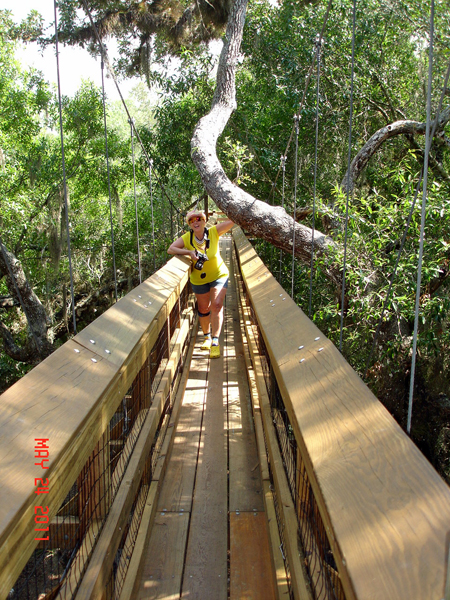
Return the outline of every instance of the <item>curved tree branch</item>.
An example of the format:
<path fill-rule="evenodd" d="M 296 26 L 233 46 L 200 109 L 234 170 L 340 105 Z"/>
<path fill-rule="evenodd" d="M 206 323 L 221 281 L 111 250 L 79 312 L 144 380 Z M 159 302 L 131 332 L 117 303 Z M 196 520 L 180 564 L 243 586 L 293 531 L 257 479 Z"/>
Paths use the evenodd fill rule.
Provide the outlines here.
<path fill-rule="evenodd" d="M 390 124 L 380 129 L 374 134 L 357 154 L 353 160 L 342 181 L 341 186 L 344 191 L 352 191 L 358 178 L 367 165 L 371 157 L 375 154 L 385 141 L 393 137 L 400 135 L 424 135 L 426 131 L 426 123 L 409 120 L 401 120 Z M 439 116 L 436 131 L 438 136 L 450 119 L 450 108 L 446 108 Z"/>
<path fill-rule="evenodd" d="M 296 224 L 283 208 L 270 206 L 266 202 L 256 199 L 231 182 L 225 173 L 216 154 L 216 143 L 236 107 L 235 86 L 235 73 L 238 62 L 247 5 L 247 0 L 235 0 L 228 22 L 224 44 L 219 62 L 215 92 L 210 112 L 200 119 L 194 131 L 191 142 L 191 153 L 193 161 L 199 172 L 206 190 L 219 207 L 234 221 L 250 233 L 265 240 L 289 253 L 293 252 L 293 230 L 295 226 L 295 256 L 306 264 L 310 262 L 312 243 L 312 230 L 300 224 Z M 319 231 L 314 231 L 314 249 L 317 256 L 328 255 L 335 245 L 331 239 Z M 328 277 L 339 287 L 341 274 L 330 266 L 328 270 Z"/>

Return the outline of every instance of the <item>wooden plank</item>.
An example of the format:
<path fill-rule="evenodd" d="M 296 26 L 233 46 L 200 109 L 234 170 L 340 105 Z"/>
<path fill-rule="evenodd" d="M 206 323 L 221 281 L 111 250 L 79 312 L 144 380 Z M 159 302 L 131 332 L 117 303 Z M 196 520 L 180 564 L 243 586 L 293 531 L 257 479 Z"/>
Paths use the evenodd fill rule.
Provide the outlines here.
<path fill-rule="evenodd" d="M 223 351 L 220 358 L 211 360 L 198 461 L 194 499 L 192 509 L 190 532 L 186 554 L 185 573 L 182 588 L 182 597 L 210 600 L 227 599 L 227 562 L 228 540 L 227 499 L 228 494 L 227 471 L 227 416 L 226 375 L 224 371 Z M 220 342 L 223 348 L 223 335 Z"/>
<path fill-rule="evenodd" d="M 450 517 L 450 489 L 334 347 L 292 301 L 272 277 L 236 227 L 233 233 L 239 250 L 244 279 L 252 300 L 277 379 L 327 533 L 347 598 L 430 600 L 440 600 L 444 592 L 448 546 L 447 534 Z"/>
<path fill-rule="evenodd" d="M 135 550 L 135 544 L 137 537 L 141 520 L 149 499 L 150 493 L 150 484 L 142 484 L 137 495 L 136 502 L 136 508 L 133 513 L 128 527 L 128 531 L 120 557 L 116 572 L 122 575 L 128 572 L 132 557 Z M 122 589 L 117 589 L 117 581 L 116 579 L 115 595 L 116 599 L 120 596 L 125 580 L 122 581 Z"/>
<path fill-rule="evenodd" d="M 272 571 L 272 563 L 270 555 L 266 517 L 264 513 L 252 512 L 243 512 L 235 513 L 231 512 L 230 517 L 230 600 L 262 600 L 275 600 L 277 595 L 274 585 L 274 575 Z"/>
<path fill-rule="evenodd" d="M 131 507 L 139 485 L 145 462 L 152 446 L 164 403 L 164 398 L 159 394 L 159 400 L 155 399 L 154 403 L 148 413 L 123 479 L 94 552 L 77 594 L 76 598 L 84 600 L 95 600 L 101 596 L 106 585 L 122 535 L 122 531 L 128 519 Z"/>
<path fill-rule="evenodd" d="M 266 480 L 263 483 L 265 505 L 266 519 L 268 528 L 271 547 L 270 557 L 275 579 L 276 591 L 278 600 L 286 600 L 289 596 L 289 588 L 284 559 L 282 542 L 280 536 L 277 519 L 274 497 L 274 492 L 270 481 Z"/>
<path fill-rule="evenodd" d="M 159 515 L 166 516 L 170 519 L 170 515 L 185 515 L 185 520 L 174 520 L 169 533 L 165 526 L 171 520 L 164 520 L 164 527 L 157 521 L 152 529 L 147 548 L 143 550 L 142 569 L 137 597 L 144 598 L 149 594 L 153 597 L 170 597 L 178 591 L 178 598 L 180 593 L 184 558 L 186 550 L 187 529 L 190 515 L 200 434 L 202 415 L 207 389 L 207 370 L 208 360 L 203 352 L 199 351 L 200 342 L 197 342 L 186 383 L 186 387 L 169 462 L 161 488 L 158 504 Z M 161 545 L 164 549 L 171 541 L 176 547 L 177 563 L 176 572 L 173 562 L 164 561 L 169 569 L 168 573 L 161 572 Z M 171 588 L 175 585 L 175 591 Z"/>
<path fill-rule="evenodd" d="M 190 362 L 190 370 L 183 375 L 184 381 L 178 396 L 180 411 L 176 432 L 173 432 L 173 446 L 169 460 L 166 449 L 164 463 L 168 462 L 157 503 L 159 515 L 184 514 L 188 520 L 192 498 L 199 441 L 201 420 L 206 391 L 207 362 L 203 353 L 199 352 L 200 341 L 196 345 L 198 356 L 194 353 L 194 357 Z M 155 570 L 159 569 L 159 556 L 153 552 L 161 545 L 160 537 L 166 534 L 157 525 L 149 527 L 143 519 L 142 527 L 147 528 L 146 538 L 148 542 L 136 551 L 141 553 L 139 570 L 135 568 L 139 581 L 131 583 L 136 591 L 140 590 L 139 595 L 150 586 L 155 594 L 166 593 L 167 583 L 164 576 L 161 581 L 154 577 Z M 186 550 L 184 546 L 181 554 L 183 558 Z M 173 530 L 171 534 L 175 539 L 177 535 Z M 180 592 L 181 579 L 178 588 L 178 596 Z M 134 593 L 124 598 L 134 597 Z M 180 528 L 185 526 L 180 521 Z M 184 398 L 180 398 L 184 390 Z M 181 578 L 182 567 L 179 576 Z"/>
<path fill-rule="evenodd" d="M 60 548 L 62 544 L 66 549 L 68 546 L 67 540 L 73 542 L 74 547 L 76 542 L 80 523 L 78 517 L 69 515 L 70 516 L 57 516 L 53 518 L 49 524 L 49 534 L 45 533 L 44 537 L 48 535 L 50 537 L 50 541 L 40 541 L 36 548 L 50 550 Z"/>
<path fill-rule="evenodd" d="M 300 600 L 312 598 L 307 583 L 307 578 L 304 568 L 304 563 L 300 554 L 297 541 L 298 522 L 296 512 L 286 477 L 275 431 L 273 426 L 271 410 L 260 359 L 257 349 L 252 327 L 245 328 L 254 367 L 255 376 L 260 402 L 261 414 L 274 482 L 280 510 L 280 516 L 285 534 L 285 550 L 288 560 L 294 598 Z"/>
<path fill-rule="evenodd" d="M 37 543 L 34 539 L 34 507 L 43 504 L 43 498 L 35 494 L 34 479 L 41 476 L 50 479 L 50 490 L 44 499 L 51 518 L 55 515 L 98 440 L 106 428 L 119 403 L 146 357 L 146 344 L 149 345 L 157 327 L 150 323 L 150 313 L 141 307 L 129 322 L 125 316 L 129 302 L 114 305 L 111 316 L 104 316 L 100 330 L 96 324 L 91 331 L 100 335 L 90 335 L 90 325 L 85 329 L 80 343 L 70 340 L 2 395 L 2 414 L 0 424 L 0 471 L 3 489 L 0 511 L 0 597 L 8 594 Z M 181 261 L 170 261 L 169 272 L 154 277 L 164 289 L 181 289 L 182 282 L 187 280 L 189 266 Z M 44 470 L 34 465 L 34 442 L 35 438 L 48 438 L 50 450 L 48 469 Z M 122 339 L 120 327 L 133 333 L 134 350 L 125 358 L 118 349 Z M 172 297 L 167 290 L 166 298 Z M 90 344 L 92 338 L 97 344 Z"/>
<path fill-rule="evenodd" d="M 224 325 L 226 332 L 226 345 L 224 350 L 228 377 L 227 384 L 228 406 L 229 453 L 229 512 L 238 511 L 264 511 L 264 503 L 252 411 L 240 328 L 235 275 L 230 251 L 227 263 L 230 273 L 230 287 L 227 293 Z"/>
<path fill-rule="evenodd" d="M 183 596 L 207 600 L 227 598 L 227 552 L 228 548 L 227 497 L 227 443 L 225 427 L 226 419 L 224 400 L 222 358 L 211 361 L 211 370 L 204 414 L 203 425 L 192 510 L 190 534 L 186 557 L 185 575 L 183 583 Z"/>
<path fill-rule="evenodd" d="M 90 522 L 88 529 L 74 558 L 71 564 L 67 574 L 58 590 L 58 595 L 56 596 L 56 600 L 63 600 L 68 597 L 72 597 L 75 592 L 78 583 L 88 558 L 89 557 L 96 542 L 101 526 L 101 521 L 94 520 Z"/>
<path fill-rule="evenodd" d="M 50 519 L 55 516 L 69 490 L 103 431 L 104 424 L 113 415 L 118 398 L 110 385 L 117 375 L 117 370 L 105 361 L 92 362 L 93 354 L 70 340 L 14 386 L 1 395 L 2 413 L 0 425 L 0 470 L 2 485 L 2 501 L 0 505 L 0 597 L 6 597 L 36 546 L 34 527 L 34 507 L 40 505 L 48 506 Z M 34 450 L 35 438 L 49 438 L 49 462 L 44 464 L 48 469 L 35 465 Z M 48 478 L 50 486 L 49 493 L 44 495 L 35 494 L 35 478 Z M 77 410 L 70 410 L 74 397 L 77 401 Z M 72 390 L 70 402 L 66 390 Z M 51 386 L 50 381 L 56 381 L 57 385 Z"/>
<path fill-rule="evenodd" d="M 150 323 L 154 324 L 148 343 L 149 348 L 153 347 L 161 328 L 166 322 L 171 310 L 178 299 L 180 292 L 188 280 L 189 268 L 186 262 L 178 259 L 177 261 L 170 261 L 157 272 L 121 299 L 75 337 L 78 343 L 96 352 L 102 357 L 119 367 L 128 362 L 130 356 L 143 336 L 147 333 Z M 137 372 L 140 368 L 142 364 L 137 367 Z"/>
<path fill-rule="evenodd" d="M 100 539 L 79 589 L 77 597 L 84 600 L 88 598 L 95 600 L 104 590 L 114 561 L 114 557 L 122 536 L 121 532 L 127 520 L 143 471 L 143 467 L 148 456 L 163 412 L 168 392 L 170 388 L 170 376 L 173 372 L 173 361 L 169 360 L 165 373 L 159 384 L 152 406 L 149 410 L 144 422 L 138 439 L 113 504 Z M 173 354 L 178 356 L 183 346 L 183 334 L 185 338 L 188 333 L 188 328 L 182 327 L 174 347 Z"/>
<path fill-rule="evenodd" d="M 160 507 L 170 511 L 191 511 L 192 499 L 197 463 L 198 450 L 200 439 L 201 424 L 207 389 L 207 371 L 208 359 L 201 354 L 192 358 L 187 384 L 173 446 L 170 460 L 161 490 L 160 501 Z"/>
<path fill-rule="evenodd" d="M 275 578 L 277 600 L 284 600 L 289 597 L 289 590 L 284 560 L 281 550 L 282 546 L 278 526 L 268 463 L 260 408 L 260 404 L 251 356 L 245 331 L 246 326 L 251 326 L 248 313 L 248 307 L 243 306 L 243 297 L 241 280 L 237 271 L 236 281 L 240 299 L 239 306 L 240 323 L 243 341 L 243 350 L 248 379 L 254 418 L 256 438 L 263 489 L 265 509 L 271 548 L 270 557 Z"/>
<path fill-rule="evenodd" d="M 189 513 L 175 512 L 159 512 L 154 521 L 152 535 L 150 539 L 149 550 L 144 562 L 144 573 L 135 600 L 160 599 L 179 598 L 183 571 L 184 556 L 189 524 Z"/>
<path fill-rule="evenodd" d="M 160 486 L 166 470 L 174 439 L 174 433 L 181 409 L 183 397 L 189 374 L 188 368 L 185 368 L 182 374 L 179 386 L 177 390 L 168 430 L 161 448 L 161 453 L 156 462 L 156 466 L 152 475 L 152 480 L 135 543 L 122 591 L 120 595 L 120 600 L 129 600 L 134 599 L 139 587 L 144 564 L 145 552 L 147 548 L 151 533 L 158 503 Z M 186 358 L 186 365 L 189 365 L 193 353 L 195 338 L 192 336 Z M 195 323 L 199 322 L 197 317 Z"/>
<path fill-rule="evenodd" d="M 120 600 L 135 600 L 139 587 L 143 566 L 144 551 L 147 547 L 156 512 L 160 482 L 158 481 L 151 481 L 143 513 L 141 522 L 136 539 L 135 544 L 122 590 L 120 596 Z"/>

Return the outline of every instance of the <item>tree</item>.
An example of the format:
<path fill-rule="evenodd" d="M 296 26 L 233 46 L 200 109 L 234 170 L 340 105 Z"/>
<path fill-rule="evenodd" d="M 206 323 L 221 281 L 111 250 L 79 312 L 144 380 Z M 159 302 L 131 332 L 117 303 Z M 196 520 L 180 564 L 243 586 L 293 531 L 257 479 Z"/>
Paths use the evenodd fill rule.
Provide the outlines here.
<path fill-rule="evenodd" d="M 231 218 L 249 232 L 290 253 L 294 252 L 301 259 L 306 262 L 311 258 L 312 243 L 318 255 L 328 254 L 333 245 L 332 241 L 319 231 L 313 233 L 311 229 L 297 223 L 280 207 L 272 207 L 266 203 L 258 200 L 232 183 L 226 175 L 217 157 L 216 144 L 236 106 L 235 75 L 243 32 L 247 4 L 247 0 L 236 0 L 230 15 L 224 44 L 219 63 L 216 88 L 210 112 L 200 120 L 192 137 L 192 158 L 201 176 L 205 189 L 220 208 Z M 339 274 L 329 267 L 329 276 L 339 285 Z M 293 250 L 293 238 L 297 242 Z"/>
<path fill-rule="evenodd" d="M 0 196 L 1 200 L 0 223 L 1 228 L 0 283 L 0 336 L 4 343 L 0 359 L 0 371 L 11 368 L 6 356 L 23 363 L 36 364 L 53 350 L 56 341 L 70 332 L 71 320 L 66 317 L 72 300 L 67 298 L 69 285 L 65 197 L 62 177 L 58 103 L 55 95 L 37 71 L 24 71 L 14 57 L 15 45 L 21 31 L 30 37 L 30 26 L 16 27 L 5 11 L 0 11 Z M 70 228 L 74 266 L 75 300 L 79 323 L 109 305 L 112 276 L 111 242 L 108 199 L 108 185 L 101 91 L 87 81 L 72 98 L 63 97 L 62 102 L 65 143 L 65 158 Z M 117 237 L 117 264 L 125 283 L 119 282 L 119 287 L 126 287 L 136 274 L 135 269 L 136 257 L 128 258 L 137 244 L 129 223 L 134 212 L 134 201 L 129 192 L 132 187 L 132 170 L 129 135 L 124 140 L 112 125 L 108 132 L 112 197 Z M 142 171 L 137 164 L 137 194 L 147 196 L 148 170 Z M 91 289 L 100 285 L 105 288 L 106 306 Z M 151 210 L 142 201 L 141 217 L 144 224 Z M 149 240 L 147 234 L 142 240 L 144 249 Z M 144 261 L 145 269 L 150 261 Z"/>
<path fill-rule="evenodd" d="M 77 10 L 81 4 L 85 13 L 87 8 L 91 13 L 97 30 L 103 40 L 112 35 L 118 40 L 122 57 L 118 65 L 121 71 L 128 76 L 138 74 L 150 75 L 150 64 L 154 58 L 164 57 L 168 52 L 176 51 L 181 47 L 191 47 L 218 37 L 226 23 L 232 2 L 228 0 L 216 0 L 212 3 L 207 0 L 197 0 L 191 3 L 169 0 L 147 3 L 138 3 L 131 0 L 118 0 L 106 3 L 102 0 L 92 0 L 88 6 L 84 0 L 65 0 L 60 4 L 61 16 L 61 25 L 60 38 L 62 42 L 87 46 L 94 52 L 98 52 L 95 33 L 87 20 L 79 17 Z M 53 43 L 53 39 L 49 38 L 43 43 Z"/>
<path fill-rule="evenodd" d="M 6 353 L 15 360 L 32 364 L 38 363 L 51 353 L 53 349 L 48 333 L 50 323 L 45 310 L 29 283 L 23 270 L 22 266 L 15 256 L 0 242 L 0 275 L 6 277 L 8 287 L 12 296 L 18 300 L 23 309 L 26 316 L 30 333 L 23 344 L 18 343 L 4 323 L 0 321 L 0 334 L 3 340 Z"/>
<path fill-rule="evenodd" d="M 170 4 L 161 1 L 159 17 L 154 15 L 155 4 L 139 5 L 124 1 L 111 3 L 95 0 L 88 5 L 103 38 L 117 34 L 123 55 L 116 67 L 123 73 L 140 70 L 150 84 L 158 85 L 163 94 L 151 130 L 142 123 L 140 131 L 148 152 L 154 159 L 159 179 L 174 198 L 172 205 L 183 211 L 206 189 L 219 207 L 261 242 L 256 242 L 263 256 L 272 261 L 275 246 L 284 250 L 280 264 L 281 281 L 290 288 L 290 258 L 294 230 L 296 265 L 294 297 L 300 304 L 307 292 L 309 269 L 312 229 L 293 222 L 294 190 L 298 184 L 297 215 L 311 215 L 311 202 L 316 188 L 316 202 L 313 319 L 333 341 L 338 331 L 340 291 L 347 170 L 351 48 L 351 1 L 335 1 L 327 23 L 321 61 L 317 183 L 315 179 L 315 73 L 300 112 L 298 180 L 294 180 L 295 160 L 293 151 L 287 157 L 284 208 L 272 205 L 281 203 L 280 180 L 276 180 L 294 115 L 298 110 L 308 72 L 315 58 L 315 38 L 322 25 L 326 3 L 284 2 L 277 6 L 261 1 L 248 6 L 241 0 L 233 4 L 213 3 L 213 8 L 223 10 L 220 25 L 201 36 L 202 25 L 184 5 L 172 2 L 168 28 L 162 20 Z M 343 352 L 360 372 L 364 372 L 368 351 L 393 274 L 399 243 L 422 164 L 422 156 L 428 40 L 428 22 L 420 1 L 396 4 L 365 0 L 357 5 L 357 16 L 350 208 Z M 438 364 L 437 355 L 446 357 L 448 312 L 444 299 L 448 288 L 450 226 L 446 217 L 449 168 L 447 110 L 445 103 L 432 157 L 427 224 L 420 347 L 424 373 Z M 408 368 L 419 219 L 414 212 L 392 291 L 392 302 L 380 333 L 383 344 L 377 347 L 375 359 L 382 367 L 370 371 L 375 386 L 380 383 L 382 370 L 401 365 L 393 380 Z M 64 0 L 61 39 L 94 47 L 95 35 L 87 19 L 78 18 L 75 0 Z M 436 10 L 434 103 L 436 107 L 449 44 L 444 11 Z M 204 41 L 220 32 L 228 14 L 228 28 L 215 89 Z M 181 62 L 180 74 L 152 67 L 168 63 L 174 54 Z M 182 15 L 192 17 L 191 36 Z M 198 120 L 190 148 L 188 139 Z M 197 170 L 190 161 L 191 150 Z"/>

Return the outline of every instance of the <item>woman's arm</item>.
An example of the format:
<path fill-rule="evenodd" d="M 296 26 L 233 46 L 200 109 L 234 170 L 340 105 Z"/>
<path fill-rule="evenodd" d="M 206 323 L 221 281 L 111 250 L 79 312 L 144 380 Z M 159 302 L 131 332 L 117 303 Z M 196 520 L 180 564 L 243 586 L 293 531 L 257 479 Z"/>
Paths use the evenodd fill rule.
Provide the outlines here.
<path fill-rule="evenodd" d="M 226 220 L 222 222 L 221 222 L 216 225 L 217 232 L 219 236 L 220 236 L 227 232 L 233 227 L 234 223 L 234 222 L 230 220 Z"/>
<path fill-rule="evenodd" d="M 184 245 L 184 240 L 180 237 L 170 245 L 167 252 L 172 255 L 185 255 L 189 257 L 193 260 L 197 260 L 197 258 L 194 250 L 187 249 Z"/>

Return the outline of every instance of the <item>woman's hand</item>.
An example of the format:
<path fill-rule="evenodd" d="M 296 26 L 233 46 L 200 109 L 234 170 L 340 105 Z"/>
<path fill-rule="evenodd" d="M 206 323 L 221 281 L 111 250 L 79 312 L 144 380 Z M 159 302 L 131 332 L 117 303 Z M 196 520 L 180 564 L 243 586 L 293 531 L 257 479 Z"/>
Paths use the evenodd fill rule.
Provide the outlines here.
<path fill-rule="evenodd" d="M 183 255 L 189 257 L 194 263 L 197 259 L 197 256 L 194 250 L 190 250 L 185 247 L 183 239 L 180 237 L 174 242 L 168 248 L 167 252 L 172 255 Z"/>

